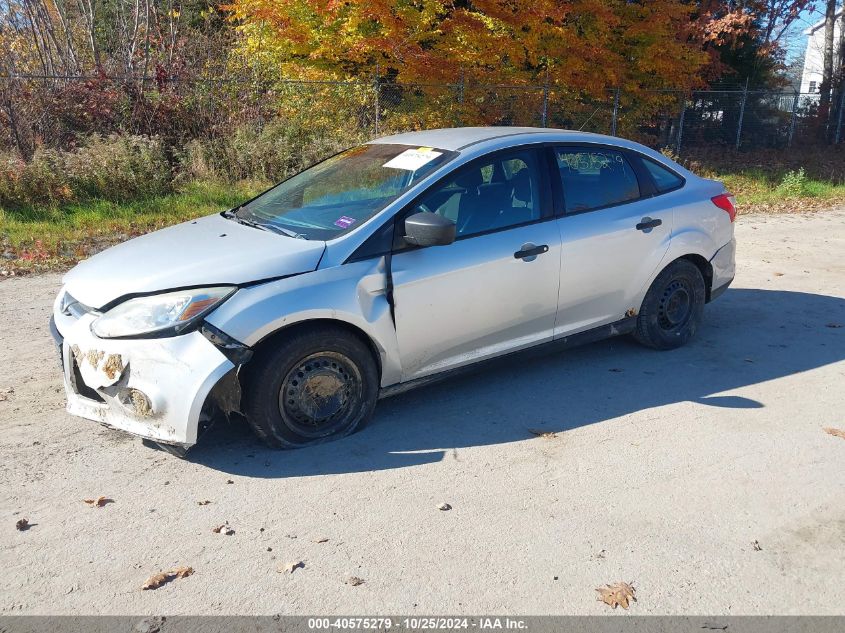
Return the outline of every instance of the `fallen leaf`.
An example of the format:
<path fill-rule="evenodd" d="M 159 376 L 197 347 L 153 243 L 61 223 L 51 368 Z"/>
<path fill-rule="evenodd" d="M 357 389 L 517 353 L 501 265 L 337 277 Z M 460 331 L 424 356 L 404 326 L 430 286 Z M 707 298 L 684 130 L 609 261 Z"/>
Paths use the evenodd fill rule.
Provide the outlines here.
<path fill-rule="evenodd" d="M 312 541 L 315 543 L 324 543 L 329 541 L 329 538 L 323 537 Z"/>
<path fill-rule="evenodd" d="M 30 525 L 27 518 L 22 518 L 17 521 L 15 525 L 18 531 L 25 531 L 29 529 Z"/>
<path fill-rule="evenodd" d="M 635 590 L 631 583 L 619 582 L 612 585 L 606 585 L 595 590 L 599 593 L 598 599 L 613 608 L 620 606 L 624 609 L 628 609 L 630 600 L 636 601 Z"/>
<path fill-rule="evenodd" d="M 556 438 L 556 433 L 551 431 L 545 431 L 537 429 L 528 429 L 529 433 L 541 438 L 548 439 L 552 439 Z"/>
<path fill-rule="evenodd" d="M 365 583 L 364 579 L 358 577 L 352 576 L 346 582 L 346 584 L 348 584 L 352 586 L 358 586 Z"/>
<path fill-rule="evenodd" d="M 279 567 L 277 571 L 280 573 L 287 573 L 292 574 L 297 569 L 304 569 L 305 565 L 303 561 L 298 561 L 296 562 L 289 562 Z"/>
<path fill-rule="evenodd" d="M 201 500 L 203 501 L 199 501 L 196 503 L 200 506 L 203 506 L 208 505 L 212 503 L 210 500 Z"/>
<path fill-rule="evenodd" d="M 442 511 L 448 511 L 452 509 L 452 506 L 449 504 L 444 502 L 438 506 L 438 509 Z"/>
<path fill-rule="evenodd" d="M 113 503 L 113 500 L 104 496 L 101 496 L 95 499 L 85 499 L 82 501 L 92 507 L 102 507 L 109 503 Z"/>
<path fill-rule="evenodd" d="M 156 589 L 176 578 L 183 578 L 192 575 L 194 570 L 190 567 L 180 567 L 168 571 L 155 574 L 148 579 L 142 586 L 142 590 L 147 590 Z"/>
<path fill-rule="evenodd" d="M 844 430 L 828 427 L 823 429 L 827 433 L 833 436 L 839 437 L 845 440 L 845 432 Z"/>
<path fill-rule="evenodd" d="M 762 551 L 762 548 L 757 540 L 753 540 L 752 544 L 754 551 Z"/>
<path fill-rule="evenodd" d="M 174 577 L 165 572 L 160 572 L 162 573 L 155 574 L 149 578 L 147 580 L 142 586 L 142 590 L 157 589 Z"/>
<path fill-rule="evenodd" d="M 235 531 L 226 523 L 218 526 L 212 529 L 212 532 L 225 535 L 234 535 Z"/>

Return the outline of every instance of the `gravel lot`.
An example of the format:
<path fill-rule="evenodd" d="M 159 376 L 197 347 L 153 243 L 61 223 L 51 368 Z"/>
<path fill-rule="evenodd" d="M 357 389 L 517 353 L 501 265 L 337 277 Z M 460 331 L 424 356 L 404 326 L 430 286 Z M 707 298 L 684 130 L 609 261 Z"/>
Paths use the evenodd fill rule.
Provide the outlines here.
<path fill-rule="evenodd" d="M 601 614 L 611 610 L 596 599 L 596 586 L 631 580 L 638 593 L 631 614 L 845 614 L 845 440 L 823 432 L 823 427 L 845 428 L 845 327 L 845 300 L 845 210 L 810 215 L 745 216 L 738 219 L 739 273 L 733 289 L 705 310 L 705 325 L 694 343 L 673 353 L 652 352 L 622 338 L 490 369 L 383 401 L 371 426 L 346 440 L 290 453 L 264 449 L 239 425 L 218 425 L 186 462 L 143 446 L 139 440 L 65 414 L 59 371 L 47 326 L 51 303 L 61 281 L 58 274 L 0 281 L 0 451 L 1 614 L 283 613 L 416 614 L 446 613 Z M 139 589 L 151 574 L 187 564 L 196 572 L 152 592 Z M 103 495 L 114 501 L 99 509 L 81 500 Z M 278 573 L 279 566 L 302 560 L 305 566 L 290 574 Z M 227 537 L 211 530 L 226 521 L 236 533 Z M 555 432 L 554 439 L 533 436 L 529 428 Z M 25 516 L 33 527 L 17 532 L 15 522 Z M 346 583 L 353 575 L 366 581 L 358 586 Z"/>

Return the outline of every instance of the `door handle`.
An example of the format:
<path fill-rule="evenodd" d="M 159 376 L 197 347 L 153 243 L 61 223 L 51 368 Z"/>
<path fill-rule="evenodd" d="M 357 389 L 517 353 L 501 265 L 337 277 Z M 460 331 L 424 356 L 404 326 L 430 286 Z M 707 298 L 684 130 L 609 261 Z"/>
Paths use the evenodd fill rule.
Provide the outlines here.
<path fill-rule="evenodd" d="M 645 217 L 636 225 L 636 229 L 645 232 L 647 232 L 656 227 L 662 225 L 662 220 L 658 219 L 653 219 L 649 217 Z"/>
<path fill-rule="evenodd" d="M 542 245 L 536 246 L 530 242 L 522 245 L 521 249 L 514 253 L 514 258 L 523 260 L 524 261 L 533 261 L 539 255 L 548 252 L 549 249 L 548 245 Z"/>

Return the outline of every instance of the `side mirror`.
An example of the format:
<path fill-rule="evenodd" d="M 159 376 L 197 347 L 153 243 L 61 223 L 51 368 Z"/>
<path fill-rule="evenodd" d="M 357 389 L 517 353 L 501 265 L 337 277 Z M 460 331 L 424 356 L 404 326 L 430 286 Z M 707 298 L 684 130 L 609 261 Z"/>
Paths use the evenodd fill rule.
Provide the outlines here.
<path fill-rule="evenodd" d="M 417 246 L 425 246 L 448 245 L 455 241 L 456 235 L 456 224 L 451 220 L 440 215 L 426 211 L 420 211 L 405 219 L 405 232 L 404 239 L 410 244 Z"/>

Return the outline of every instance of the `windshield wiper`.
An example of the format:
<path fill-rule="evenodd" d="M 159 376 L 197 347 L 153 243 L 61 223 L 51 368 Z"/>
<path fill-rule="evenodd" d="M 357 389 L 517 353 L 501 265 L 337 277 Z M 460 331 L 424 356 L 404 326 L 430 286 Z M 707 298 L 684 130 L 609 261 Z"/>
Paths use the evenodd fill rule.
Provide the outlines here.
<path fill-rule="evenodd" d="M 284 235 L 290 237 L 300 239 L 307 239 L 305 235 L 301 234 L 295 232 L 272 224 L 266 223 L 254 223 L 254 221 L 251 225 L 276 233 Z"/>
<path fill-rule="evenodd" d="M 237 214 L 237 211 L 244 207 L 239 207 L 231 211 L 223 212 L 224 217 L 232 219 L 241 224 L 262 230 L 266 230 L 275 233 L 298 239 L 308 239 L 303 235 L 272 224 L 256 222 L 242 217 Z"/>

